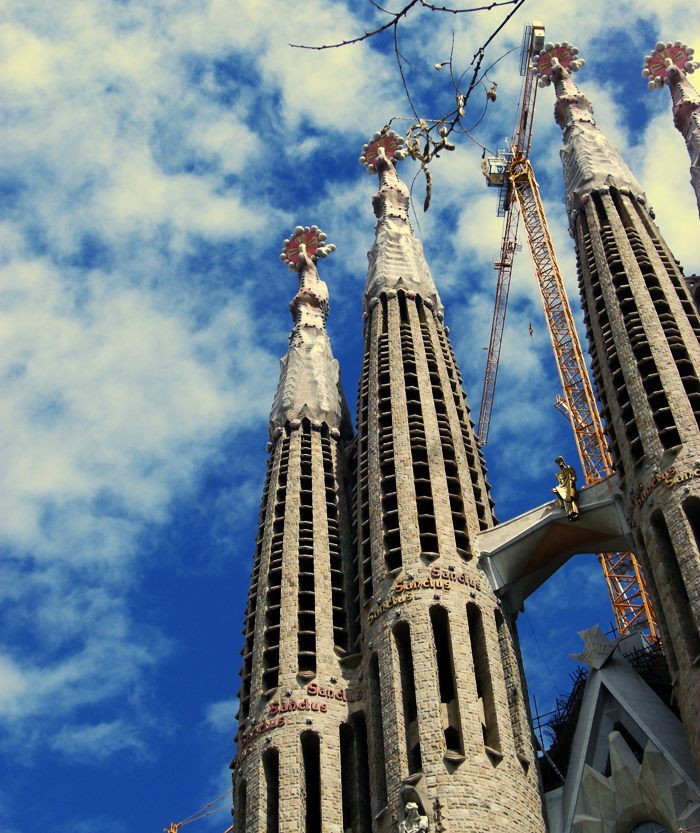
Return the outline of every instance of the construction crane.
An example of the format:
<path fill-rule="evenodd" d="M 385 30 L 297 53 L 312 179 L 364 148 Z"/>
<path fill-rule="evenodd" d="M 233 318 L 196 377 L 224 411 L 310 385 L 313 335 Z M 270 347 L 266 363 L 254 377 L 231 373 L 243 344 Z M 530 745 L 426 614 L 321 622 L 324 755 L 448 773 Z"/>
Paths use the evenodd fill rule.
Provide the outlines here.
<path fill-rule="evenodd" d="M 537 85 L 529 69 L 532 56 L 544 48 L 544 25 L 536 22 L 525 26 L 519 71 L 524 80 L 509 149 L 483 161 L 482 166 L 489 186 L 499 188 L 498 215 L 505 218 L 500 255 L 494 266 L 498 274 L 494 312 L 477 433 L 481 446 L 487 443 L 493 405 L 514 255 L 518 249 L 518 224 L 522 218 L 563 391 L 554 406 L 570 420 L 587 485 L 613 474 L 613 466 L 547 223 L 538 187 L 529 158 Z M 643 629 L 651 640 L 658 641 L 659 633 L 643 575 L 634 553 L 606 553 L 599 556 L 605 574 L 619 635 Z"/>
<path fill-rule="evenodd" d="M 179 829 L 184 826 L 200 820 L 224 810 L 231 808 L 231 813 L 233 813 L 233 803 L 229 803 L 212 810 L 211 808 L 223 799 L 231 796 L 231 790 L 229 790 L 216 799 L 212 801 L 203 808 L 192 814 L 183 821 L 178 823 L 170 823 L 170 825 L 164 828 L 164 833 L 178 833 Z M 224 833 L 232 833 L 235 825 L 231 825 Z"/>

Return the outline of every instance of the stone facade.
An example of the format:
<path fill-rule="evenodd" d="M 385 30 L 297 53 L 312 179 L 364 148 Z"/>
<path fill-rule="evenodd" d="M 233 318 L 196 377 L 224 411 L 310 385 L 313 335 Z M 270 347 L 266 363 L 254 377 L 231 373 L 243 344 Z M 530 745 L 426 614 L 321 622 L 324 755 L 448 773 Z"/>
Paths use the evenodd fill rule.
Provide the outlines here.
<path fill-rule="evenodd" d="M 325 337 L 325 314 L 317 315 L 322 291 L 309 292 L 311 265 L 301 260 L 300 290 L 293 308 L 296 323 L 272 413 L 270 454 L 245 625 L 237 755 L 232 762 L 236 833 L 416 831 L 545 831 L 543 810 L 516 627 L 478 565 L 478 532 L 495 524 L 483 457 L 476 441 L 438 295 L 418 241 L 408 223 L 408 192 L 386 155 L 377 161 L 381 190 L 373 201 L 379 221 L 364 294 L 365 349 L 358 401 L 358 435 L 355 441 L 346 422 L 339 422 L 345 400 L 315 408 L 298 397 L 309 382 L 290 367 L 311 368 L 303 347 Z M 323 344 L 323 367 L 332 367 L 330 345 Z M 300 336 L 299 327 L 316 327 Z"/>
<path fill-rule="evenodd" d="M 590 347 L 593 373 L 611 451 L 629 502 L 631 523 L 656 615 L 696 768 L 700 768 L 700 433 L 700 321 L 678 265 L 654 223 L 642 191 L 626 165 L 595 124 L 589 100 L 579 92 L 566 69 L 556 66 L 553 74 L 557 95 L 555 115 L 564 132 L 563 161 L 569 216 L 577 250 L 580 289 Z"/>

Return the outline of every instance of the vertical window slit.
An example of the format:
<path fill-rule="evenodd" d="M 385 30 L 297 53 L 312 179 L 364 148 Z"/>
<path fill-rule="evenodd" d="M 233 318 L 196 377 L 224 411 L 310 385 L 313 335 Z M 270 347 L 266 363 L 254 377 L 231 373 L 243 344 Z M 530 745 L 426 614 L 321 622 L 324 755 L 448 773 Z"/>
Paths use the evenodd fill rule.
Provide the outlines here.
<path fill-rule="evenodd" d="M 516 751 L 520 756 L 525 757 L 527 748 L 526 737 L 528 731 L 522 705 L 522 695 L 519 684 L 520 680 L 520 675 L 516 657 L 513 648 L 509 628 L 502 614 L 498 609 L 494 613 L 508 702 L 511 723 Z"/>
<path fill-rule="evenodd" d="M 444 738 L 447 753 L 464 755 L 464 747 L 460 714 L 454 668 L 453 651 L 447 610 L 441 606 L 435 605 L 430 608 L 430 613 L 438 671 L 438 676 Z"/>
<path fill-rule="evenodd" d="M 332 601 L 333 634 L 334 644 L 344 650 L 348 650 L 348 603 L 345 584 L 344 566 L 341 549 L 340 530 L 338 516 L 337 490 L 330 437 L 322 437 L 321 441 L 326 499 Z"/>
<path fill-rule="evenodd" d="M 357 765 L 355 749 L 355 738 L 353 729 L 348 723 L 342 723 L 339 728 L 340 755 L 341 769 L 341 798 L 343 825 L 343 830 L 360 830 L 358 819 L 358 794 Z"/>
<path fill-rule="evenodd" d="M 580 217 L 580 243 L 576 248 L 577 267 L 578 279 L 583 309 L 596 397 L 601 405 L 600 411 L 602 416 L 609 449 L 614 462 L 615 469 L 624 477 L 624 470 L 621 459 L 619 444 L 606 394 L 599 355 L 594 333 L 594 320 L 598 323 L 606 356 L 603 361 L 609 364 L 615 361 L 619 364 L 601 286 L 586 216 L 583 213 Z"/>
<path fill-rule="evenodd" d="M 494 502 L 490 495 L 491 486 L 487 477 L 488 470 L 485 465 L 483 454 L 477 447 L 473 435 L 474 422 L 469 415 L 471 410 L 466 404 L 461 387 L 463 380 L 458 370 L 452 346 L 443 328 L 438 326 L 437 331 L 439 344 L 443 356 L 460 422 L 461 435 L 467 459 L 472 487 L 476 505 L 479 527 L 481 531 L 488 529 L 491 523 L 499 523 L 493 511 Z M 485 495 L 479 484 L 480 471 L 484 481 Z M 471 553 L 470 547 L 464 552 Z"/>
<path fill-rule="evenodd" d="M 268 460 L 266 477 L 260 511 L 252 574 L 244 623 L 243 634 L 245 638 L 243 650 L 243 664 L 240 673 L 242 680 L 241 688 L 238 693 L 240 704 L 239 712 L 235 718 L 239 720 L 244 719 L 249 715 L 250 699 L 250 687 L 252 672 L 252 662 L 260 567 L 262 555 L 262 547 L 272 471 L 272 460 Z"/>
<path fill-rule="evenodd" d="M 372 818 L 370 794 L 370 781 L 367 729 L 364 713 L 356 713 L 349 718 L 354 731 L 355 745 L 355 755 L 356 771 L 354 780 L 357 798 L 357 823 L 352 830 L 363 831 L 372 831 Z"/>
<path fill-rule="evenodd" d="M 455 443 L 449 421 L 446 402 L 436 356 L 428 324 L 421 324 L 420 328 L 427 360 L 436 415 L 451 511 L 451 515 L 457 553 L 465 560 L 470 560 L 473 554 L 470 540 L 462 486 L 460 479 L 455 448 Z M 482 499 L 481 489 L 470 483 L 475 498 L 478 518 L 487 527 L 487 506 Z"/>
<path fill-rule="evenodd" d="M 358 451 L 355 511 L 356 523 L 356 572 L 361 583 L 363 602 L 368 600 L 373 594 L 368 481 L 368 434 L 370 355 L 370 339 L 366 338 L 365 343 L 362 370 L 358 393 Z M 359 633 L 359 610 L 358 619 L 355 624 L 355 630 Z"/>
<path fill-rule="evenodd" d="M 652 515 L 651 524 L 660 558 L 663 574 L 664 583 L 669 591 L 669 595 L 678 618 L 680 633 L 688 659 L 692 663 L 700 654 L 700 636 L 695 625 L 688 594 L 665 518 L 661 510 L 656 510 Z"/>
<path fill-rule="evenodd" d="M 235 805 L 235 833 L 246 833 L 247 819 L 247 785 L 245 780 L 241 780 L 238 786 Z"/>
<path fill-rule="evenodd" d="M 311 429 L 309 421 L 305 419 L 302 423 L 301 443 L 300 514 L 298 544 L 298 673 L 304 677 L 313 677 L 316 672 L 316 643 L 314 545 Z"/>
<path fill-rule="evenodd" d="M 371 745 L 372 754 L 370 768 L 370 773 L 372 784 L 372 794 L 375 800 L 373 811 L 375 816 L 388 805 L 385 757 L 385 745 L 379 670 L 378 657 L 376 653 L 370 657 L 368 686 L 369 693 Z"/>
<path fill-rule="evenodd" d="M 680 445 L 680 438 L 641 319 L 629 282 L 614 234 L 599 194 L 593 194 L 593 202 L 601 222 L 600 236 L 629 342 L 642 378 L 642 382 L 660 442 L 665 449 Z M 634 413 L 624 379 L 619 379 L 620 383 L 617 392 L 621 408 L 621 414 L 632 455 L 637 462 L 643 457 L 644 453 Z"/>
<path fill-rule="evenodd" d="M 654 613 L 659 626 L 663 643 L 663 651 L 667 659 L 670 671 L 673 676 L 678 670 L 678 665 L 674 649 L 670 639 L 670 633 L 663 606 L 661 603 L 660 596 L 653 569 L 645 571 L 645 578 L 650 594 L 654 608 Z M 648 554 L 648 550 L 644 536 L 639 526 L 636 531 L 637 540 Z"/>
<path fill-rule="evenodd" d="M 381 494 L 383 525 L 384 554 L 387 571 L 398 570 L 402 565 L 402 555 L 399 536 L 398 505 L 394 451 L 393 423 L 391 393 L 389 347 L 386 296 L 382 293 L 383 329 L 378 341 L 378 402 L 379 452 Z"/>
<path fill-rule="evenodd" d="M 650 237 L 657 253 L 672 283 L 690 325 L 696 337 L 700 342 L 700 319 L 694 306 L 688 295 L 687 290 L 680 278 L 676 267 L 673 263 L 662 242 L 655 226 L 650 220 L 646 211 L 635 199 L 633 203 L 638 214 Z"/>
<path fill-rule="evenodd" d="M 311 730 L 303 731 L 300 738 L 302 754 L 303 768 L 302 796 L 303 808 L 303 816 L 305 820 L 305 833 L 321 833 L 322 829 L 321 802 L 320 744 L 319 736 Z"/>
<path fill-rule="evenodd" d="M 393 628 L 393 633 L 398 656 L 400 674 L 401 696 L 403 708 L 403 723 L 405 728 L 409 775 L 422 771 L 422 767 L 419 726 L 418 720 L 413 659 L 411 644 L 410 628 L 407 622 L 400 622 Z"/>
<path fill-rule="evenodd" d="M 640 236 L 630 219 L 625 206 L 618 193 L 613 192 L 629 243 L 634 253 L 660 324 L 690 405 L 697 423 L 700 428 L 700 382 L 689 354 L 673 312 Z"/>
<path fill-rule="evenodd" d="M 269 691 L 278 687 L 279 673 L 280 613 L 286 502 L 286 488 L 289 462 L 290 442 L 289 436 L 285 436 L 282 445 L 272 528 L 270 559 L 268 573 L 263 652 L 263 691 Z"/>
<path fill-rule="evenodd" d="M 483 621 L 481 611 L 475 603 L 469 602 L 467 606 L 467 618 L 474 671 L 479 712 L 483 736 L 483 741 L 485 746 L 500 752 L 500 737 L 497 722 L 492 680 Z"/>
<path fill-rule="evenodd" d="M 266 826 L 265 833 L 279 833 L 279 751 L 276 749 L 269 749 L 264 752 L 262 758 L 265 783 L 266 805 Z"/>
<path fill-rule="evenodd" d="M 400 325 L 400 339 L 405 391 L 407 407 L 409 435 L 417 509 L 421 553 L 431 558 L 439 557 L 438 542 L 424 422 L 419 390 L 417 371 L 412 334 L 407 311 L 405 294 L 399 291 L 399 299 L 405 314 Z M 398 537 L 398 517 L 396 533 Z"/>

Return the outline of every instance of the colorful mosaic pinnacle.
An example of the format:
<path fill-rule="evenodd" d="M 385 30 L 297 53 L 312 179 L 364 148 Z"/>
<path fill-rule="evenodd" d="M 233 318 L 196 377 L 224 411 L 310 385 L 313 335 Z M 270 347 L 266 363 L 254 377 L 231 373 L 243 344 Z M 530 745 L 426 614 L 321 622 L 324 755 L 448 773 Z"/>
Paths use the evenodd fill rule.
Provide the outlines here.
<path fill-rule="evenodd" d="M 313 262 L 317 263 L 319 258 L 324 258 L 336 250 L 335 244 L 326 243 L 327 235 L 315 225 L 309 227 L 297 226 L 289 239 L 285 239 L 279 259 L 287 265 L 290 271 L 297 272 L 300 254 L 303 246 L 306 253 Z"/>
<path fill-rule="evenodd" d="M 559 65 L 566 69 L 576 72 L 585 65 L 585 60 L 578 57 L 579 49 L 565 41 L 559 43 L 546 42 L 542 51 L 533 55 L 533 62 L 530 69 L 531 73 L 538 79 L 540 88 L 548 86 L 552 83 L 552 72 L 555 66 Z"/>
<path fill-rule="evenodd" d="M 679 41 L 666 43 L 659 41 L 649 55 L 645 55 L 642 76 L 649 79 L 648 84 L 649 89 L 661 89 L 664 85 L 668 86 L 678 79 L 675 72 L 691 74 L 700 67 L 700 62 L 693 60 L 694 49 Z"/>
<path fill-rule="evenodd" d="M 385 133 L 379 131 L 374 133 L 371 141 L 363 146 L 363 152 L 359 159 L 360 164 L 364 166 L 370 175 L 376 174 L 377 170 L 374 164 L 381 154 L 394 163 L 405 159 L 408 155 L 407 149 L 403 148 L 404 138 L 391 129 Z"/>

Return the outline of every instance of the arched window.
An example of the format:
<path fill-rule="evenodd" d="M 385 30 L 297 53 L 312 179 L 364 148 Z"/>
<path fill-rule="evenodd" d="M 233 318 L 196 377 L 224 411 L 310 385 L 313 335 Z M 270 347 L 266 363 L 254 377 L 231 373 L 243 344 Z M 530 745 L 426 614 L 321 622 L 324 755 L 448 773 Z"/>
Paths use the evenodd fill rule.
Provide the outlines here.
<path fill-rule="evenodd" d="M 475 603 L 469 602 L 466 607 L 467 611 L 467 617 L 479 709 L 482 727 L 484 745 L 493 750 L 501 752 L 500 737 L 497 723 L 495 701 L 484 626 L 481 611 Z"/>
<path fill-rule="evenodd" d="M 680 626 L 686 650 L 691 662 L 700 654 L 700 637 L 695 627 L 689 598 L 665 518 L 661 510 L 656 510 L 652 515 L 651 521 L 652 529 L 656 538 L 657 550 L 660 557 L 666 583 L 671 595 Z"/>
<path fill-rule="evenodd" d="M 265 751 L 262 757 L 266 792 L 266 828 L 265 833 L 279 833 L 279 753 L 277 749 L 273 748 Z"/>
<path fill-rule="evenodd" d="M 384 749 L 384 733 L 378 657 L 375 652 L 370 658 L 369 667 L 369 678 L 368 682 L 370 703 L 369 730 L 372 739 L 371 748 L 372 753 L 370 765 L 370 769 L 372 780 L 372 794 L 375 802 L 374 813 L 378 813 L 387 806 L 387 788 Z"/>
<path fill-rule="evenodd" d="M 430 608 L 430 615 L 433 632 L 438 670 L 438 680 L 442 714 L 443 727 L 447 753 L 451 754 L 464 755 L 464 750 L 456 683 L 455 679 L 451 637 L 447 610 L 441 606 L 435 605 Z"/>
<path fill-rule="evenodd" d="M 646 821 L 637 825 L 631 829 L 630 833 L 670 833 L 665 826 L 653 821 Z"/>
<path fill-rule="evenodd" d="M 237 798 L 235 804 L 235 833 L 245 833 L 247 824 L 246 813 L 247 815 L 247 783 L 243 779 L 239 784 L 237 792 Z"/>
<path fill-rule="evenodd" d="M 301 745 L 304 775 L 303 788 L 305 827 L 305 833 L 321 833 L 322 829 L 321 810 L 320 742 L 319 737 L 315 732 L 308 730 L 301 733 Z"/>
<path fill-rule="evenodd" d="M 682 506 L 694 536 L 696 547 L 700 551 L 700 499 L 694 496 L 692 496 L 683 501 Z"/>
<path fill-rule="evenodd" d="M 403 707 L 403 720 L 406 732 L 406 738 L 409 775 L 422 771 L 420 736 L 418 722 L 413 659 L 409 623 L 401 621 L 395 626 L 393 631 L 399 662 L 401 691 Z"/>

